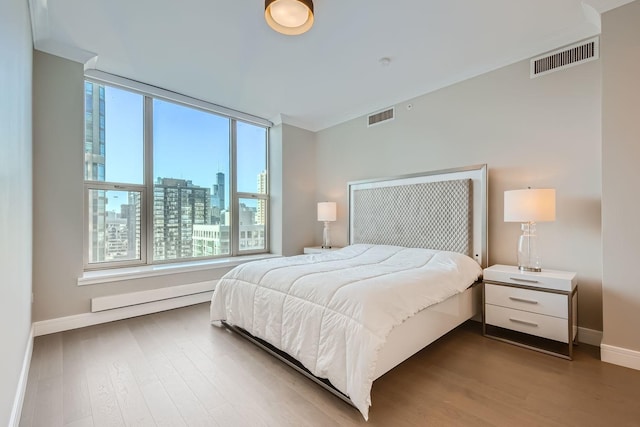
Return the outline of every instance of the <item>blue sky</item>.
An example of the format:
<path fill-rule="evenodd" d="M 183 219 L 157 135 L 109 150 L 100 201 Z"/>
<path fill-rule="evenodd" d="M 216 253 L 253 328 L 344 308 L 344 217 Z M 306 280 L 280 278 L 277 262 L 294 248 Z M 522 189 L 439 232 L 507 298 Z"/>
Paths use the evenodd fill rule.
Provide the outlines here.
<path fill-rule="evenodd" d="M 210 188 L 216 181 L 216 172 L 225 173 L 225 187 L 229 189 L 229 119 L 212 114 L 157 99 L 153 101 L 154 117 L 154 182 L 158 177 L 191 180 L 194 185 Z M 143 96 L 106 86 L 105 94 L 105 146 L 106 156 L 105 177 L 107 181 L 143 184 Z M 238 191 L 253 192 L 257 190 L 257 177 L 266 167 L 265 140 L 265 129 L 238 121 Z"/>

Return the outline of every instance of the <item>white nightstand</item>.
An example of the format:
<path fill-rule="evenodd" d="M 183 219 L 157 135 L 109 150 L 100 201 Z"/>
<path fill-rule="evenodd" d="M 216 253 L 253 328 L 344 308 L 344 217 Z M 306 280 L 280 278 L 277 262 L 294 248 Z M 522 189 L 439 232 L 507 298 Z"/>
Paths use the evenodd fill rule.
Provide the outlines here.
<path fill-rule="evenodd" d="M 320 246 L 316 246 L 312 247 L 305 247 L 304 250 L 304 254 L 322 253 L 325 252 L 341 249 L 341 247 L 332 246 L 331 248 L 323 248 Z"/>
<path fill-rule="evenodd" d="M 494 265 L 483 271 L 483 334 L 489 337 L 572 360 L 573 344 L 577 337 L 577 273 L 552 270 L 544 270 L 540 272 L 522 272 L 516 266 Z"/>

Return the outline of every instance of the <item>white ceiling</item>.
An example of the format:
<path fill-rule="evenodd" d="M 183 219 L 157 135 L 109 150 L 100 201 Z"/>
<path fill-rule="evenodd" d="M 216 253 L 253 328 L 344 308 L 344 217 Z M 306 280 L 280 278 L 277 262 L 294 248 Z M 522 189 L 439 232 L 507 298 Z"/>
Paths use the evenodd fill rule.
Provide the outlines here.
<path fill-rule="evenodd" d="M 270 29 L 264 21 L 264 1 L 258 0 L 29 0 L 32 16 L 35 49 L 85 63 L 87 67 L 132 79 L 274 121 L 287 123 L 315 131 L 358 117 L 500 67 L 534 56 L 600 33 L 600 13 L 631 1 L 624 0 L 315 0 L 315 24 L 309 32 L 298 36 L 284 36 Z M 384 67 L 379 61 L 385 56 L 392 62 Z"/>

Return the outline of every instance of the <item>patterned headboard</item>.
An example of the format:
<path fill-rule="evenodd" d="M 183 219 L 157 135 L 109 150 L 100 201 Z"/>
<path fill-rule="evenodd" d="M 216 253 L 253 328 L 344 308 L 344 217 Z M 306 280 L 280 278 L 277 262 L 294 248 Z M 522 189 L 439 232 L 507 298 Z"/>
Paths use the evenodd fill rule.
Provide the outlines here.
<path fill-rule="evenodd" d="M 484 268 L 487 259 L 486 240 L 486 165 L 386 179 L 362 181 L 349 184 L 350 228 L 350 243 L 364 243 L 426 248 L 453 251 L 463 253 L 475 258 Z"/>

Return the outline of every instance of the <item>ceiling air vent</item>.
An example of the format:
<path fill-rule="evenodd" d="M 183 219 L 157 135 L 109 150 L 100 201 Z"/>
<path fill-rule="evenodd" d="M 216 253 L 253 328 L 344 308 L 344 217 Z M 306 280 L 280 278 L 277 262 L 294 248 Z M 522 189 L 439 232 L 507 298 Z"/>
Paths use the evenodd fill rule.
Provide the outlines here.
<path fill-rule="evenodd" d="M 563 69 L 584 63 L 599 58 L 599 39 L 597 37 L 577 43 L 532 59 L 530 65 L 530 77 L 533 78 Z"/>
<path fill-rule="evenodd" d="M 385 110 L 375 113 L 368 115 L 368 121 L 367 128 L 381 123 L 386 121 L 393 120 L 395 115 L 394 113 L 395 111 L 394 106 Z"/>

